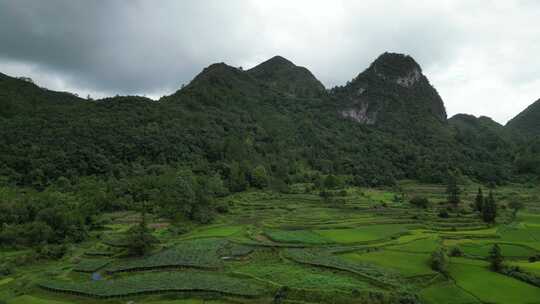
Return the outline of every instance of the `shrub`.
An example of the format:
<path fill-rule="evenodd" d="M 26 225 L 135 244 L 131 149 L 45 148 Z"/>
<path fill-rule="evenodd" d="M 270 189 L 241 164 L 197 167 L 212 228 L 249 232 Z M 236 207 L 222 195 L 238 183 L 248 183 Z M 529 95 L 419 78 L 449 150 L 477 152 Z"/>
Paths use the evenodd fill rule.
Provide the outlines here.
<path fill-rule="evenodd" d="M 218 203 L 215 208 L 216 212 L 221 213 L 219 214 L 224 214 L 229 212 L 229 205 L 225 202 L 220 202 L 222 203 Z"/>
<path fill-rule="evenodd" d="M 418 196 L 414 196 L 410 201 L 411 204 L 417 207 L 426 209 L 427 208 L 428 208 L 430 204 L 429 200 L 425 197 Z"/>
<path fill-rule="evenodd" d="M 448 257 L 444 249 L 443 248 L 439 248 L 439 249 L 433 252 L 431 256 L 430 264 L 432 269 L 435 271 L 445 274 L 447 274 L 448 261 Z"/>
<path fill-rule="evenodd" d="M 459 246 L 455 246 L 451 248 L 450 252 L 450 256 L 455 257 L 459 257 L 463 256 L 463 252 L 461 248 Z"/>
<path fill-rule="evenodd" d="M 14 273 L 14 267 L 11 263 L 7 262 L 0 265 L 0 275 L 2 276 L 6 276 L 10 275 Z"/>
<path fill-rule="evenodd" d="M 539 261 L 540 261 L 540 255 L 535 255 L 528 258 L 529 263 L 530 262 L 533 263 Z"/>
<path fill-rule="evenodd" d="M 440 212 L 439 210 L 438 216 L 441 218 L 449 218 L 449 214 L 447 210 L 441 210 Z"/>
<path fill-rule="evenodd" d="M 36 248 L 37 257 L 40 259 L 51 259 L 56 260 L 60 259 L 66 254 L 67 250 L 67 246 L 65 245 L 45 245 Z"/>

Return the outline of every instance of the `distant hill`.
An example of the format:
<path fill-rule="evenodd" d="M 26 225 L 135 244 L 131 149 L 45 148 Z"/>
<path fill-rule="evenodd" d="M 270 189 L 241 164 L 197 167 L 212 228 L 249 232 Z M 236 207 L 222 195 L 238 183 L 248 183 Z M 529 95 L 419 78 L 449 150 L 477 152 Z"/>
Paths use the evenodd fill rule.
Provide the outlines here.
<path fill-rule="evenodd" d="M 306 68 L 297 66 L 288 60 L 280 56 L 276 56 L 268 60 L 247 71 L 249 75 L 262 82 L 270 88 L 297 97 L 307 97 L 320 96 L 325 93 L 326 90 L 320 81 L 316 79 L 314 75 Z"/>
<path fill-rule="evenodd" d="M 508 122 L 506 126 L 511 129 L 517 130 L 517 131 L 530 136 L 540 136 L 540 99 L 539 99 L 515 117 Z"/>

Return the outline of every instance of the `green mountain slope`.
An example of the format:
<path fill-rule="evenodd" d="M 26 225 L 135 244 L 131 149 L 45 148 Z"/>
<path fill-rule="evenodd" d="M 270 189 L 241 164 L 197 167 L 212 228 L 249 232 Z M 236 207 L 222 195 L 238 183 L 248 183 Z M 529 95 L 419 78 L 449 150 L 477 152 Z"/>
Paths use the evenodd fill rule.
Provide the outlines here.
<path fill-rule="evenodd" d="M 515 169 L 513 150 L 500 126 L 484 118 L 472 119 L 456 117 L 447 122 L 443 102 L 412 57 L 398 54 L 383 54 L 365 71 L 345 86 L 327 91 L 310 72 L 281 57 L 275 57 L 250 70 L 246 71 L 220 63 L 208 66 L 185 87 L 157 101 L 135 96 L 113 97 L 95 101 L 81 99 L 71 94 L 45 90 L 25 81 L 4 75 L 0 76 L 0 118 L 3 126 L 0 130 L 0 176 L 11 183 L 42 188 L 63 177 L 76 183 L 77 177 L 93 175 L 117 179 L 138 174 L 156 166 L 188 167 L 200 174 L 219 174 L 233 191 L 244 189 L 251 179 L 251 172 L 258 167 L 264 167 L 273 186 L 293 182 L 313 182 L 319 173 L 349 175 L 349 182 L 360 185 L 392 184 L 397 179 L 409 178 L 433 182 L 445 181 L 448 169 L 456 169 L 471 177 L 485 181 L 501 182 L 510 178 Z"/>
<path fill-rule="evenodd" d="M 268 60 L 247 71 L 247 73 L 260 81 L 270 88 L 293 96 L 302 97 L 307 97 L 320 96 L 324 94 L 326 90 L 320 81 L 316 79 L 310 71 L 303 67 L 297 66 L 288 60 L 280 56 L 276 56 Z"/>
<path fill-rule="evenodd" d="M 539 99 L 515 117 L 508 122 L 506 126 L 511 129 L 517 130 L 517 131 L 529 136 L 536 136 L 540 135 L 540 99 Z"/>

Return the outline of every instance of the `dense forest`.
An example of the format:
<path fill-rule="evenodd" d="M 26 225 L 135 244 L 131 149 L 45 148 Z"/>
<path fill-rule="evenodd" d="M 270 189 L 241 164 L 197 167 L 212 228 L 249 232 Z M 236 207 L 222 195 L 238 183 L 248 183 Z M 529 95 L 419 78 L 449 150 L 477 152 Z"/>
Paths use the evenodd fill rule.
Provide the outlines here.
<path fill-rule="evenodd" d="M 393 186 L 397 180 L 410 179 L 434 183 L 445 183 L 450 174 L 485 184 L 499 185 L 513 181 L 535 181 L 540 175 L 540 141 L 534 119 L 540 112 L 532 106 L 505 127 L 488 118 L 459 114 L 447 120 L 442 99 L 422 73 L 420 67 L 410 56 L 384 53 L 366 70 L 345 85 L 328 90 L 306 69 L 295 65 L 282 57 L 275 57 L 247 71 L 221 63 L 208 66 L 187 85 L 171 95 L 155 100 L 137 96 L 118 96 L 98 100 L 84 99 L 70 93 L 50 91 L 33 84 L 31 80 L 0 75 L 0 215 L 1 221 L 0 244 L 29 246 L 83 240 L 87 229 L 95 224 L 95 216 L 105 211 L 141 210 L 165 217 L 181 217 L 199 223 L 209 223 L 216 212 L 223 212 L 224 207 L 214 203 L 216 198 L 251 188 L 267 188 L 287 193 L 290 184 L 307 182 L 322 186 L 331 177 L 330 182 L 359 186 Z"/>

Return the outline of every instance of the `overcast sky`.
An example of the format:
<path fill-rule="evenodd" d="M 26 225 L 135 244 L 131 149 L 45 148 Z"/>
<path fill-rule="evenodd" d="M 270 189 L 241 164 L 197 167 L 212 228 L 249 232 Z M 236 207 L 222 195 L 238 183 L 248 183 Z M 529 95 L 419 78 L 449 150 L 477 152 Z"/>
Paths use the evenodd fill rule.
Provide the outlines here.
<path fill-rule="evenodd" d="M 139 94 L 156 98 L 173 92 L 211 63 L 222 61 L 234 66 L 251 67 L 277 54 L 311 70 L 328 88 L 343 84 L 365 69 L 383 51 L 406 53 L 414 57 L 444 100 L 449 114 L 464 113 L 490 116 L 502 124 L 540 97 L 540 0 L 464 0 L 446 1 L 396 0 L 328 1 L 306 0 L 214 0 L 148 1 L 136 0 L 0 0 L 0 72 L 14 76 L 28 76 L 41 86 L 56 90 L 64 90 L 97 97 L 120 94 Z"/>

